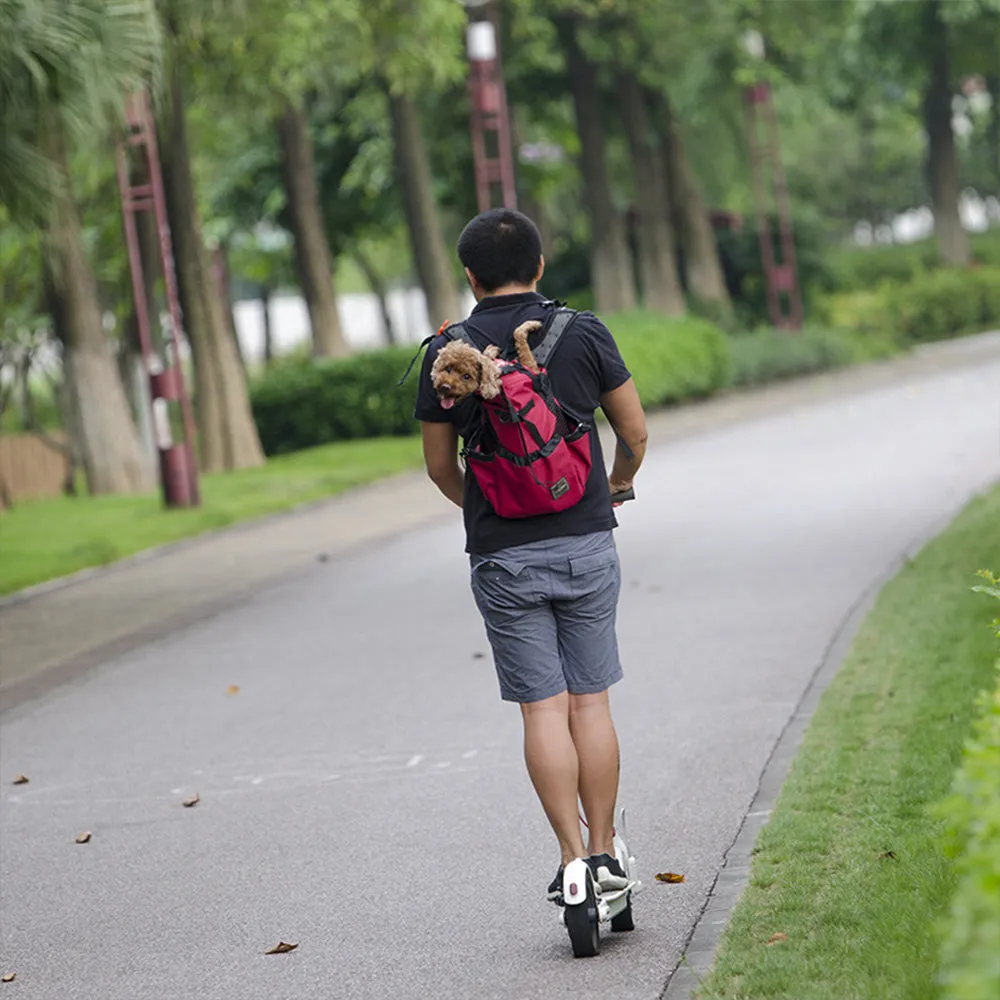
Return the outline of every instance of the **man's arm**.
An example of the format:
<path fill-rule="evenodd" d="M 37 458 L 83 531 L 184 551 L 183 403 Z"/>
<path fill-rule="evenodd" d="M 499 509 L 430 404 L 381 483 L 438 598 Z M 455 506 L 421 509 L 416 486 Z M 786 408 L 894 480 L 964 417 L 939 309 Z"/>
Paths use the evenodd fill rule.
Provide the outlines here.
<path fill-rule="evenodd" d="M 458 462 L 458 435 L 453 423 L 422 421 L 421 432 L 425 463 L 428 475 L 445 497 L 461 508 L 463 503 L 464 474 Z"/>
<path fill-rule="evenodd" d="M 647 430 L 645 416 L 633 379 L 629 378 L 626 382 L 617 388 L 602 395 L 600 399 L 601 405 L 617 437 L 613 467 L 609 479 L 612 493 L 620 492 L 631 487 L 645 455 L 647 439 Z"/>

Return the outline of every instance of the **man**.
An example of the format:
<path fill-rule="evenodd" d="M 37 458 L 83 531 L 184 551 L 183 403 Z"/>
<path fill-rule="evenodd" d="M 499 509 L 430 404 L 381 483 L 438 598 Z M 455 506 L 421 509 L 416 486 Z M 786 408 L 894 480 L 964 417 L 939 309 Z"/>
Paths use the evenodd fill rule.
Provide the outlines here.
<path fill-rule="evenodd" d="M 506 520 L 495 513 L 470 472 L 463 473 L 458 460 L 458 443 L 479 425 L 478 401 L 473 399 L 447 410 L 441 406 L 431 383 L 431 367 L 446 338 L 435 337 L 424 360 L 416 406 L 428 474 L 443 494 L 463 510 L 474 593 L 492 647 L 502 698 L 520 704 L 524 728 L 524 753 L 529 775 L 559 843 L 562 864 L 549 889 L 549 899 L 561 901 L 562 866 L 578 857 L 586 858 L 601 889 L 623 888 L 627 883 L 614 855 L 613 825 L 619 773 L 618 740 L 609 710 L 608 687 L 622 677 L 615 628 L 621 573 L 612 531 L 617 526 L 611 494 L 629 489 L 644 457 L 647 435 L 644 415 L 635 386 L 609 331 L 593 314 L 583 313 L 572 320 L 547 365 L 557 401 L 575 418 L 591 423 L 600 405 L 618 436 L 612 471 L 608 480 L 597 429 L 590 431 L 592 466 L 583 499 L 563 512 Z M 531 345 L 543 338 L 555 308 L 535 290 L 545 268 L 539 232 L 530 219 L 516 211 L 497 209 L 479 215 L 464 228 L 457 251 L 477 303 L 466 324 L 467 337 L 481 350 L 494 343 L 509 358 L 514 327 L 529 319 L 543 322 Z M 581 835 L 577 798 L 586 817 L 590 840 L 585 850 Z"/>

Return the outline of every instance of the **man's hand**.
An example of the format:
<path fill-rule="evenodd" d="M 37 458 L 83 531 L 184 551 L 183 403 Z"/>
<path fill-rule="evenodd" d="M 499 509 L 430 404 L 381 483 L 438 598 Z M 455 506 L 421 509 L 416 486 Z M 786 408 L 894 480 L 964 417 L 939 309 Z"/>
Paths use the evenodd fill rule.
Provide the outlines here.
<path fill-rule="evenodd" d="M 633 488 L 633 482 L 618 480 L 611 478 L 609 481 L 609 487 L 613 501 L 612 506 L 615 508 L 621 507 L 625 501 L 614 501 L 614 496 Z"/>
<path fill-rule="evenodd" d="M 444 496 L 461 509 L 463 505 L 464 475 L 458 463 L 458 434 L 452 423 L 421 422 L 421 434 L 426 468 L 429 476 Z"/>

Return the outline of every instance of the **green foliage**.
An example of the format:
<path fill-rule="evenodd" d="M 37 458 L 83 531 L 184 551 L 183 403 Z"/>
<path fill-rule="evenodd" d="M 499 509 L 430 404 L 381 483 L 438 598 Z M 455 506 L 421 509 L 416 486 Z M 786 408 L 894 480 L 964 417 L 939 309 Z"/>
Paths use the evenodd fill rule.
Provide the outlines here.
<path fill-rule="evenodd" d="M 412 356 L 412 348 L 393 348 L 359 354 L 349 358 L 318 362 L 296 359 L 276 364 L 251 386 L 251 403 L 264 451 L 269 455 L 286 453 L 334 441 L 362 438 L 414 434 L 418 429 L 413 417 L 417 379 L 411 378 L 403 388 L 396 384 Z"/>
<path fill-rule="evenodd" d="M 656 314 L 636 311 L 606 317 L 606 322 L 613 333 L 626 363 L 632 373 L 642 402 L 646 407 L 656 407 L 709 396 L 729 384 L 731 369 L 728 339 L 721 329 L 706 320 L 695 317 L 669 319 Z"/>
<path fill-rule="evenodd" d="M 890 336 L 903 344 L 928 342 L 993 328 L 1000 324 L 1000 267 L 965 269 L 945 269 L 924 273 L 904 284 L 884 283 L 879 289 L 828 296 L 821 305 L 825 322 L 834 326 Z"/>
<path fill-rule="evenodd" d="M 894 352 L 894 347 L 883 339 L 872 336 L 860 336 L 840 330 L 808 329 L 796 334 L 770 328 L 765 328 L 746 334 L 733 337 L 729 343 L 733 366 L 732 384 L 739 386 L 757 385 L 845 366 L 850 364 L 886 356 Z"/>
<path fill-rule="evenodd" d="M 41 215 L 59 181 L 50 158 L 54 130 L 76 141 L 91 141 L 111 121 L 121 117 L 123 94 L 133 86 L 157 83 L 160 57 L 160 37 L 152 0 L 73 0 L 0 0 L 0 173 L 0 203 L 7 204 L 16 216 Z"/>
<path fill-rule="evenodd" d="M 935 241 L 931 238 L 912 243 L 873 247 L 828 249 L 825 254 L 826 268 L 820 287 L 833 292 L 851 292 L 874 289 L 885 283 L 905 283 L 938 266 L 937 249 Z M 973 256 L 980 264 L 987 266 L 1000 266 L 1000 227 L 970 236 L 970 243 Z"/>
<path fill-rule="evenodd" d="M 946 823 L 950 855 L 956 858 L 957 885 L 945 931 L 939 979 L 943 1000 L 973 1000 L 1000 995 L 1000 804 L 1000 672 L 994 690 L 979 696 L 980 714 L 973 727 L 950 797 L 941 803 L 936 812 Z M 1000 580 L 984 572 L 991 585 L 973 588 L 1000 600 Z"/>

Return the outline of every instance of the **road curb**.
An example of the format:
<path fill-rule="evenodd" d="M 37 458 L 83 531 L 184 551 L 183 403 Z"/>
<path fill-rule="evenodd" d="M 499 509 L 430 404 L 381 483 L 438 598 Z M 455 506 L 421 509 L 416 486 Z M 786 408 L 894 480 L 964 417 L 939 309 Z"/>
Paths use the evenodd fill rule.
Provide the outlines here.
<path fill-rule="evenodd" d="M 967 505 L 982 494 L 978 489 L 966 496 L 949 513 L 938 519 L 905 546 L 903 550 L 855 601 L 837 627 L 798 704 L 786 723 L 763 769 L 756 791 L 734 840 L 712 885 L 700 914 L 684 946 L 680 960 L 669 975 L 658 1000 L 694 1000 L 697 990 L 712 967 L 722 935 L 749 879 L 753 850 L 758 837 L 769 819 L 813 715 L 823 694 L 839 670 L 861 626 L 882 590 L 918 552 L 946 529 Z"/>

